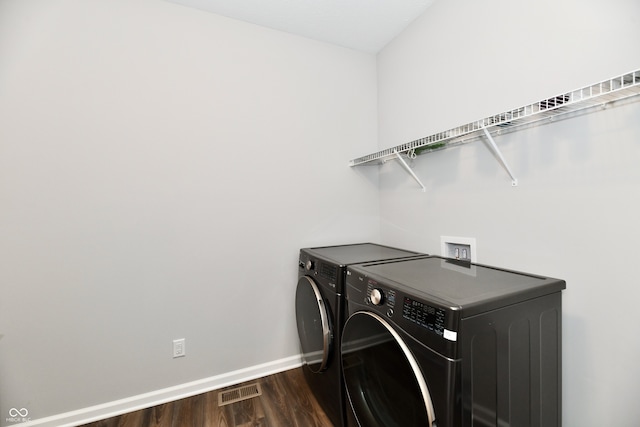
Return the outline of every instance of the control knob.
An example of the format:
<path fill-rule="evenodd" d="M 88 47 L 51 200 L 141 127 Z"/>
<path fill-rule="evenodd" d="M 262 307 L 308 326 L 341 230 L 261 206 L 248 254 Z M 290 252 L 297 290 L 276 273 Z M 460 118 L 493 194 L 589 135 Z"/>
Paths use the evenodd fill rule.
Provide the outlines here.
<path fill-rule="evenodd" d="M 384 295 L 381 289 L 375 288 L 371 291 L 371 293 L 370 298 L 372 303 L 377 306 L 382 305 L 384 301 Z"/>
<path fill-rule="evenodd" d="M 315 265 L 314 266 L 314 262 L 311 260 L 307 260 L 306 264 L 305 265 L 306 270 L 313 270 Z"/>

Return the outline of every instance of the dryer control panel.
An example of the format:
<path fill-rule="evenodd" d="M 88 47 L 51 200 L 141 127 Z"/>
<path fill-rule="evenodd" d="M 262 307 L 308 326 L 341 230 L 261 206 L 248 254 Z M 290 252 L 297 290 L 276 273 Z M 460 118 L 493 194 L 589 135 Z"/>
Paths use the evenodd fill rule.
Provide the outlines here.
<path fill-rule="evenodd" d="M 311 256 L 307 254 L 301 253 L 298 262 L 299 277 L 303 275 L 307 275 L 314 278 L 318 283 L 320 285 L 327 287 L 332 291 L 338 293 L 342 292 L 342 284 L 340 267 Z"/>

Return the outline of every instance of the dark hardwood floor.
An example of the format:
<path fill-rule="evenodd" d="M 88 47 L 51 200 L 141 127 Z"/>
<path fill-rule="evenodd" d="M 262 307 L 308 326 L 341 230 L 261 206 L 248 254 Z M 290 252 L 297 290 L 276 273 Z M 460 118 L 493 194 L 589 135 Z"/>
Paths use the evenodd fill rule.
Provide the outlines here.
<path fill-rule="evenodd" d="M 302 367 L 255 380 L 142 410 L 85 425 L 82 427 L 290 427 L 334 427 L 316 401 L 303 376 Z M 262 390 L 262 395 L 238 402 L 218 407 L 218 393 L 244 385 L 259 383 Z"/>

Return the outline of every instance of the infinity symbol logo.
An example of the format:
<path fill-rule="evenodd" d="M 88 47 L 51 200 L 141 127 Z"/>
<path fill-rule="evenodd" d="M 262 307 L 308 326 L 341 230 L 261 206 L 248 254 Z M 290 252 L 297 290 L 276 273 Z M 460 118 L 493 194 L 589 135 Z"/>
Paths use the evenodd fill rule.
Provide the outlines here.
<path fill-rule="evenodd" d="M 18 409 L 14 408 L 11 408 L 9 411 L 9 416 L 12 417 L 18 417 L 18 416 L 22 417 L 26 417 L 28 414 L 29 413 L 27 409 L 25 408 Z"/>

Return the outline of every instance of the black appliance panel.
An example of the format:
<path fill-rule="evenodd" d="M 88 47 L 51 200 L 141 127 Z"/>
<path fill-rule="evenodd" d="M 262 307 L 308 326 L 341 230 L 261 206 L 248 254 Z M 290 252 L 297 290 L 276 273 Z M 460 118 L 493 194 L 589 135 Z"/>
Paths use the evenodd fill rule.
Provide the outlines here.
<path fill-rule="evenodd" d="M 385 283 L 388 287 L 404 291 L 423 301 L 435 302 L 452 310 L 460 310 L 462 318 L 509 304 L 515 303 L 565 289 L 565 281 L 486 266 L 434 256 L 411 258 L 401 263 L 391 262 L 368 263 L 351 267 L 351 271 L 379 283 Z"/>
<path fill-rule="evenodd" d="M 311 248 L 304 249 L 305 252 L 314 257 L 322 259 L 340 266 L 372 262 L 376 261 L 394 259 L 422 255 L 421 253 L 370 243 L 360 243 L 362 244 L 345 245 Z"/>
<path fill-rule="evenodd" d="M 369 372 L 385 366 L 391 373 L 402 358 L 403 351 L 386 343 L 381 332 L 359 326 L 360 320 L 365 314 L 378 315 L 379 323 L 389 324 L 395 333 L 395 342 L 405 342 L 420 368 L 411 379 L 401 381 L 409 391 L 422 374 L 428 386 L 438 427 L 517 425 L 561 426 L 561 290 L 566 289 L 566 282 L 560 280 L 437 257 L 421 257 L 397 262 L 381 262 L 348 267 L 345 289 L 348 315 L 341 344 L 343 371 L 349 398 L 355 413 L 369 426 L 406 425 L 427 425 L 426 419 L 416 422 L 415 410 L 408 413 L 386 412 L 371 406 L 375 402 L 391 407 L 400 407 L 412 398 L 403 394 L 402 385 L 395 381 L 396 377 L 381 373 L 374 379 L 364 375 L 358 366 L 370 365 Z M 375 350 L 354 358 L 350 348 L 368 341 L 373 343 L 368 347 L 362 346 L 361 351 Z M 394 392 L 381 393 L 385 388 Z M 441 368 L 431 369 L 439 363 Z"/>
<path fill-rule="evenodd" d="M 425 255 L 420 253 L 369 243 L 300 249 L 298 266 L 298 284 L 296 290 L 296 318 L 304 363 L 303 369 L 306 379 L 327 415 L 337 427 L 345 425 L 344 388 L 341 375 L 340 338 L 346 315 L 344 305 L 344 287 L 347 264 L 369 262 L 393 258 L 405 258 Z"/>
<path fill-rule="evenodd" d="M 448 427 L 460 426 L 462 417 L 461 396 L 461 361 L 446 357 L 430 348 L 402 329 L 391 319 L 372 313 L 368 305 L 349 303 L 350 316 L 344 327 L 341 348 L 343 371 L 350 405 L 362 426 L 377 427 L 430 426 L 429 421 L 435 422 L 431 426 Z"/>
<path fill-rule="evenodd" d="M 415 297 L 402 290 L 389 287 L 386 283 L 378 282 L 358 273 L 355 269 L 349 268 L 347 273 L 346 290 L 346 299 L 349 312 L 352 312 L 354 307 L 359 306 L 369 311 L 376 313 L 395 324 L 399 328 L 410 334 L 417 340 L 442 355 L 451 358 L 457 357 L 457 333 L 459 326 L 459 311 L 443 304 Z M 374 289 L 383 295 L 382 301 L 377 305 L 372 302 L 371 295 Z"/>

